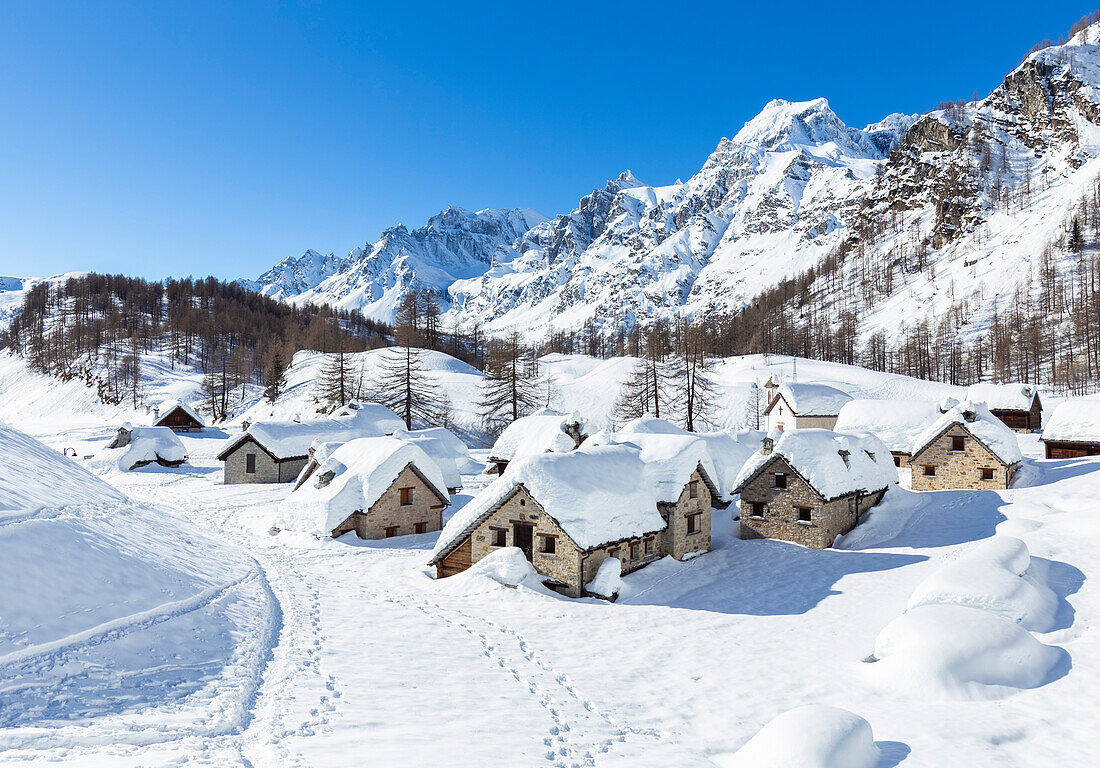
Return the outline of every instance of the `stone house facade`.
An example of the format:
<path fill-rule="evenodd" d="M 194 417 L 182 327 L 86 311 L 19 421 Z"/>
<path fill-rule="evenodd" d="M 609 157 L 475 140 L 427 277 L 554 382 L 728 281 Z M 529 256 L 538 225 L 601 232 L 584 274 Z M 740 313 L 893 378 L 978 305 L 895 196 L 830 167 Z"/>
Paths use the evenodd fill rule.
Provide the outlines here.
<path fill-rule="evenodd" d="M 682 559 L 689 554 L 710 550 L 712 482 L 697 467 L 675 501 L 657 504 L 666 525 L 662 530 L 638 531 L 634 536 L 588 548 L 580 548 L 553 517 L 549 515 L 523 485 L 517 485 L 506 499 L 477 521 L 468 534 L 458 538 L 452 546 L 433 560 L 439 578 L 455 575 L 501 547 L 519 547 L 537 571 L 548 579 L 547 585 L 568 596 L 581 597 L 586 594 L 584 586 L 594 578 L 601 564 L 609 557 L 620 558 L 623 573 L 629 573 L 667 555 Z"/>
<path fill-rule="evenodd" d="M 379 499 L 368 510 L 353 513 L 333 530 L 331 534 L 334 539 L 353 530 L 360 539 L 380 539 L 403 535 L 439 531 L 442 527 L 442 513 L 450 500 L 444 497 L 418 472 L 413 464 L 408 464 Z"/>
<path fill-rule="evenodd" d="M 827 500 L 798 472 L 781 456 L 777 455 L 762 466 L 755 476 L 742 486 L 740 508 L 741 512 L 740 535 L 742 539 L 772 538 L 794 542 L 810 548 L 830 548 L 836 537 L 852 530 L 866 511 L 880 502 L 885 494 L 885 488 L 865 494 L 858 491 Z"/>
<path fill-rule="evenodd" d="M 971 489 L 1004 489 L 1008 488 L 1018 468 L 1018 463 L 1007 464 L 961 423 L 953 423 L 913 454 L 911 461 L 913 490 Z"/>
<path fill-rule="evenodd" d="M 220 453 L 218 458 L 224 462 L 223 475 L 224 484 L 251 483 L 281 483 L 294 481 L 308 461 L 308 455 L 287 457 L 277 457 L 261 445 L 251 435 L 235 443 Z"/>

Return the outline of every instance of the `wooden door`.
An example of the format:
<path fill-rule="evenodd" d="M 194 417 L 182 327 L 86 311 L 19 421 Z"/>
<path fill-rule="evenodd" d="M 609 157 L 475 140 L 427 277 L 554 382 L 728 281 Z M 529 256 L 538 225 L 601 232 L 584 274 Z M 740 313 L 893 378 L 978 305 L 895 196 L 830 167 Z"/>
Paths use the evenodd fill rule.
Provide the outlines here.
<path fill-rule="evenodd" d="M 521 549 L 528 560 L 532 560 L 533 556 L 533 525 L 522 523 L 513 523 L 513 545 Z"/>

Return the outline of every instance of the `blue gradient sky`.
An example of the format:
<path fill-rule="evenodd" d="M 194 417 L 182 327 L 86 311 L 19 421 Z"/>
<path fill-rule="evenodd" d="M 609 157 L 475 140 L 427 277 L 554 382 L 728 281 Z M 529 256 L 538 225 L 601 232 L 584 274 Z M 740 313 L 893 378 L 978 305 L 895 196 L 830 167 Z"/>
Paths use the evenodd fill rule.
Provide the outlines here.
<path fill-rule="evenodd" d="M 169 275 L 254 276 L 277 260 L 308 248 L 343 253 L 399 221 L 415 226 L 448 204 L 471 208 L 525 206 L 550 215 L 570 209 L 581 195 L 628 167 L 646 183 L 661 184 L 692 175 L 722 135 L 732 135 L 771 98 L 806 99 L 824 95 L 844 122 L 860 126 L 896 111 L 927 111 L 943 99 L 984 95 L 1043 37 L 1055 38 L 1092 7 L 1065 2 L 781 3 L 601 3 L 510 4 L 299 2 L 68 3 L 7 1 L 0 12 L 0 274 L 39 275 L 86 268 L 158 278 Z"/>

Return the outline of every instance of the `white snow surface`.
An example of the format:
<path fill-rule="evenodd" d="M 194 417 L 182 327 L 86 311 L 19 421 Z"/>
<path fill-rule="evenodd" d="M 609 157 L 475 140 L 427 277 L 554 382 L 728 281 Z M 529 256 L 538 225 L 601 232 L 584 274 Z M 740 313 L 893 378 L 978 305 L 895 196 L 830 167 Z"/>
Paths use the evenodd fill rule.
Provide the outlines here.
<path fill-rule="evenodd" d="M 622 590 L 623 582 L 621 577 L 622 565 L 619 558 L 609 557 L 602 561 L 594 577 L 585 585 L 585 589 L 590 593 L 607 598 L 611 598 L 615 596 Z"/>
<path fill-rule="evenodd" d="M 976 608 L 1007 618 L 1032 631 L 1045 632 L 1053 630 L 1058 598 L 1048 586 L 1030 575 L 1031 559 L 1026 544 L 1017 537 L 998 535 L 976 545 L 957 559 L 936 571 L 917 586 L 908 602 L 909 610 L 931 604 L 948 604 Z"/>
<path fill-rule="evenodd" d="M 1031 409 L 1034 398 L 1038 396 L 1037 388 L 1033 385 L 1021 383 L 1007 383 L 1003 384 L 985 383 L 971 384 L 967 389 L 966 399 L 975 402 L 984 402 L 990 410 L 1020 410 L 1027 411 Z"/>
<path fill-rule="evenodd" d="M 576 443 L 564 430 L 566 425 L 576 423 L 581 425 L 581 435 L 588 432 L 587 422 L 578 411 L 567 415 L 548 409 L 543 409 L 532 414 L 519 418 L 507 426 L 500 434 L 489 453 L 491 459 L 510 461 L 527 456 L 547 452 L 566 452 L 574 449 Z"/>
<path fill-rule="evenodd" d="M 831 386 L 816 383 L 796 382 L 783 382 L 778 389 L 778 395 L 782 397 L 797 416 L 836 416 L 843 406 L 852 400 L 852 396 L 846 392 Z"/>
<path fill-rule="evenodd" d="M 1020 461 L 1022 456 L 1016 434 L 999 419 L 992 415 L 984 403 L 965 400 L 943 414 L 934 422 L 919 434 L 913 443 L 912 452 L 915 454 L 924 448 L 952 424 L 960 424 L 985 445 L 1003 462 L 1010 465 Z M 972 413 L 974 417 L 973 421 L 967 421 L 966 413 Z"/>
<path fill-rule="evenodd" d="M 285 458 L 307 456 L 310 446 L 315 442 L 344 442 L 362 437 L 380 437 L 404 428 L 404 421 L 391 410 L 382 405 L 367 403 L 347 415 L 304 421 L 260 421 L 250 424 L 247 430 L 230 437 L 222 448 L 223 453 L 250 436 L 277 458 Z"/>
<path fill-rule="evenodd" d="M 470 474 L 478 471 L 482 466 L 471 459 L 467 446 L 452 432 L 442 427 L 432 427 L 427 429 L 408 431 L 403 429 L 395 431 L 392 436 L 403 441 L 414 444 L 426 453 L 438 467 L 444 478 L 447 488 L 457 488 L 462 486 L 462 474 Z"/>
<path fill-rule="evenodd" d="M 299 531 L 318 536 L 327 536 L 353 513 L 368 511 L 390 487 L 407 465 L 413 465 L 444 501 L 448 499 L 447 488 L 443 475 L 433 460 L 415 444 L 391 437 L 368 437 L 349 440 L 333 451 L 306 482 L 294 489 L 280 505 L 274 524 L 276 528 Z M 332 479 L 320 488 L 321 477 L 329 472 L 334 473 Z"/>
<path fill-rule="evenodd" d="M 951 604 L 925 604 L 908 611 L 885 626 L 875 641 L 873 657 L 878 660 L 868 665 L 867 672 L 877 684 L 903 695 L 926 700 L 953 699 L 974 700 L 1002 698 L 1020 689 L 1035 688 L 1050 682 L 1059 666 L 1065 663 L 1065 651 L 1042 643 L 1016 622 L 985 610 Z"/>
<path fill-rule="evenodd" d="M 103 449 L 109 453 L 115 453 L 117 466 L 123 470 L 132 470 L 140 464 L 148 464 L 161 460 L 167 462 L 181 462 L 187 459 L 186 448 L 177 436 L 169 427 L 133 427 L 129 444 L 118 449 Z"/>
<path fill-rule="evenodd" d="M 849 711 L 828 705 L 807 705 L 782 713 L 766 725 L 734 754 L 718 761 L 721 768 L 877 768 L 881 756 L 879 748 L 875 745 L 870 724 L 864 719 Z"/>
<path fill-rule="evenodd" d="M 1047 418 L 1042 431 L 1042 439 L 1054 441 L 1100 441 L 1100 398 L 1092 397 L 1069 398 L 1058 404 Z"/>
<path fill-rule="evenodd" d="M 878 400 L 856 399 L 845 404 L 840 410 L 834 429 L 841 432 L 867 432 L 875 435 L 892 451 L 909 453 L 918 437 L 942 416 L 937 403 L 917 400 Z"/>
<path fill-rule="evenodd" d="M 820 429 L 799 429 L 782 432 L 768 455 L 760 448 L 745 464 L 734 483 L 735 493 L 765 464 L 776 456 L 781 456 L 827 501 L 856 491 L 875 492 L 898 482 L 898 474 L 889 450 L 878 438 L 869 433 L 843 433 Z M 842 454 L 847 451 L 847 462 Z"/>
<path fill-rule="evenodd" d="M 516 547 L 504 547 L 493 551 L 474 564 L 465 572 L 472 576 L 481 576 L 486 577 L 504 586 L 513 587 L 519 586 L 532 577 L 539 578 L 537 572 L 521 550 Z"/>

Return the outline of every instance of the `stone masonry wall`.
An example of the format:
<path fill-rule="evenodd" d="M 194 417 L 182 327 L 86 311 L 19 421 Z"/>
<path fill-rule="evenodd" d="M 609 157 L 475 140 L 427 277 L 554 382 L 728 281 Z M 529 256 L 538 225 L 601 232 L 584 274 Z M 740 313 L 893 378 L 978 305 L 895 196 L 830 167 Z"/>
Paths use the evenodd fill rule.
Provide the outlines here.
<path fill-rule="evenodd" d="M 361 539 L 386 539 L 386 527 L 397 527 L 396 535 L 406 535 L 416 533 L 416 523 L 425 523 L 423 532 L 439 531 L 442 527 L 443 502 L 413 470 L 410 465 L 403 470 L 379 500 L 365 513 L 355 513 L 333 531 L 333 537 L 352 531 Z M 402 488 L 412 488 L 411 505 L 402 506 L 400 500 Z"/>
<path fill-rule="evenodd" d="M 225 461 L 223 470 L 225 484 L 254 483 L 273 483 L 280 482 L 279 466 L 267 452 L 263 450 L 250 439 L 238 445 Z M 256 455 L 256 472 L 252 474 L 246 472 L 246 456 L 251 453 Z"/>
<path fill-rule="evenodd" d="M 685 485 L 677 502 L 670 510 L 667 516 L 668 528 L 665 534 L 664 554 L 669 554 L 678 560 L 690 553 L 700 551 L 709 551 L 711 547 L 711 513 L 712 501 L 710 493 L 698 470 L 694 470 L 689 482 L 695 482 L 698 494 L 695 499 L 690 498 L 690 483 Z M 694 513 L 699 513 L 697 530 L 693 533 L 688 533 L 687 516 Z"/>
<path fill-rule="evenodd" d="M 935 441 L 918 454 L 914 455 L 912 461 L 912 490 L 969 489 L 1004 489 L 1008 487 L 1015 472 L 1016 466 L 1006 467 L 989 451 L 970 435 L 962 425 L 955 424 Z M 951 451 L 953 436 L 962 436 L 964 440 L 964 451 Z M 989 480 L 981 479 L 981 468 L 993 469 L 993 478 Z M 933 476 L 925 475 L 924 465 L 934 465 L 937 473 Z"/>

